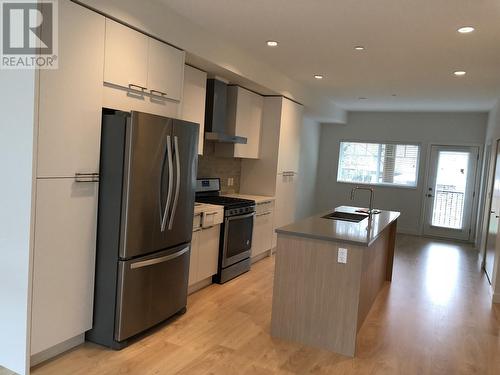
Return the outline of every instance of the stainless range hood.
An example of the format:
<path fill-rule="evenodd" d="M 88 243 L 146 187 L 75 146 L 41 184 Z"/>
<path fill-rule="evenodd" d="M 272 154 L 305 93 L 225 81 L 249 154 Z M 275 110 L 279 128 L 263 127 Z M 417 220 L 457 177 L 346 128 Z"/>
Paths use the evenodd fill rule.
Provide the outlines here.
<path fill-rule="evenodd" d="M 208 79 L 207 82 L 206 101 L 205 124 L 205 139 L 209 141 L 238 144 L 247 144 L 247 138 L 238 136 L 230 133 L 227 128 L 226 113 L 227 115 L 227 85 L 225 82 L 215 79 Z"/>

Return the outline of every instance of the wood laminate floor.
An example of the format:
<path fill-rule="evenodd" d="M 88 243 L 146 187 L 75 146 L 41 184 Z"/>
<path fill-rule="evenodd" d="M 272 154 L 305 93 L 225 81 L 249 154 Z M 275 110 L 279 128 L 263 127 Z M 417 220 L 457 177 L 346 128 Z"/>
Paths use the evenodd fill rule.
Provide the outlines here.
<path fill-rule="evenodd" d="M 118 353 L 92 344 L 87 344 L 33 369 L 34 375 L 189 374 L 381 374 L 500 374 L 500 307 L 491 304 L 488 281 L 478 267 L 477 252 L 467 245 L 437 241 L 409 236 L 398 236 L 393 282 L 381 291 L 358 335 L 357 355 L 354 359 L 320 350 L 274 339 L 269 336 L 274 259 L 267 258 L 254 265 L 252 271 L 224 285 L 213 285 L 189 297 L 187 313 L 169 324 L 158 328 L 150 335 Z"/>

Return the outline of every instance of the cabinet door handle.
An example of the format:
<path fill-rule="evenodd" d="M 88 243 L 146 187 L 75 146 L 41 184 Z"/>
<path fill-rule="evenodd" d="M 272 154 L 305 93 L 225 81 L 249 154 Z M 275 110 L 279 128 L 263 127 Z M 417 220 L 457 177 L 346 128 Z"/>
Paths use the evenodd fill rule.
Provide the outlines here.
<path fill-rule="evenodd" d="M 166 93 L 158 90 L 151 89 L 150 92 L 153 95 L 157 96 L 166 97 L 167 95 Z"/>
<path fill-rule="evenodd" d="M 75 173 L 75 182 L 81 183 L 98 182 L 99 182 L 99 173 Z"/>
<path fill-rule="evenodd" d="M 201 231 L 203 229 L 200 227 L 193 229 L 193 233 Z"/>
<path fill-rule="evenodd" d="M 139 91 L 143 91 L 147 89 L 146 87 L 139 85 L 131 83 L 130 82 L 128 86 L 131 90 L 132 89 Z"/>
<path fill-rule="evenodd" d="M 256 215 L 257 217 L 269 215 L 271 214 L 271 211 L 269 211 L 267 212 L 261 213 Z"/>

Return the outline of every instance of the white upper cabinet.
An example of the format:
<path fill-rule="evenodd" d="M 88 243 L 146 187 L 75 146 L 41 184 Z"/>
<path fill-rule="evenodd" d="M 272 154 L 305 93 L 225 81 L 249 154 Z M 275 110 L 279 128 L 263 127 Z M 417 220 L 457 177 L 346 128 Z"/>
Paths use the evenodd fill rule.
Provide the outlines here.
<path fill-rule="evenodd" d="M 181 104 L 182 106 L 181 115 L 183 120 L 194 122 L 199 124 L 199 137 L 198 154 L 203 155 L 204 135 L 205 110 L 207 74 L 202 71 L 187 65 L 186 64 L 184 71 L 183 95 Z"/>
<path fill-rule="evenodd" d="M 106 34 L 104 82 L 139 91 L 155 96 L 180 102 L 182 95 L 182 87 L 183 83 L 185 54 L 184 52 L 123 25 L 110 19 L 106 19 Z"/>
<path fill-rule="evenodd" d="M 132 29 L 110 19 L 106 19 L 106 32 L 104 76 L 104 82 L 139 90 L 147 88 L 148 80 L 148 73 L 149 37 Z"/>
<path fill-rule="evenodd" d="M 236 95 L 236 109 L 234 126 L 236 136 L 247 137 L 247 144 L 236 144 L 234 148 L 234 156 L 242 158 L 259 158 L 261 129 L 262 124 L 263 98 L 262 96 L 237 86 L 233 86 L 229 88 L 228 96 Z"/>
<path fill-rule="evenodd" d="M 298 173 L 299 167 L 299 162 L 301 138 L 301 132 L 303 120 L 303 106 L 283 97 L 282 110 L 282 116 L 281 120 L 279 144 L 278 165 L 278 173 Z"/>
<path fill-rule="evenodd" d="M 37 177 L 73 177 L 77 172 L 88 173 L 95 173 L 99 171 L 101 108 L 102 104 L 102 90 L 104 55 L 105 17 L 69 1 L 60 1 L 59 6 L 59 70 L 40 70 L 38 160 Z"/>
<path fill-rule="evenodd" d="M 184 74 L 184 61 L 185 55 L 183 51 L 179 50 L 157 40 L 149 38 L 148 80 L 147 81 L 147 87 L 150 93 L 154 95 L 159 95 L 176 101 L 180 101 L 182 96 L 182 90 Z"/>

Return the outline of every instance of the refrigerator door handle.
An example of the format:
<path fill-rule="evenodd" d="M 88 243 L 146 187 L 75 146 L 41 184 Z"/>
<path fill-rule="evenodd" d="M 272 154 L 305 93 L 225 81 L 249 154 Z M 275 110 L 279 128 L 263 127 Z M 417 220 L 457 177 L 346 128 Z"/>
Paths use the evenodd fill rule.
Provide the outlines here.
<path fill-rule="evenodd" d="M 181 176 L 180 165 L 180 158 L 178 142 L 178 137 L 174 135 L 174 147 L 176 163 L 176 187 L 174 199 L 172 207 L 172 210 L 169 222 L 168 229 L 171 230 L 172 228 L 178 202 L 179 195 L 180 189 Z"/>
<path fill-rule="evenodd" d="M 164 232 L 166 227 L 171 197 L 172 195 L 172 191 L 173 183 L 172 185 L 173 176 L 173 172 L 172 149 L 171 138 L 169 134 L 167 137 L 167 150 L 169 173 L 168 191 L 167 195 L 167 199 L 161 225 L 161 232 Z"/>
<path fill-rule="evenodd" d="M 165 256 L 158 258 L 133 263 L 130 265 L 130 269 L 136 269 L 145 267 L 158 264 L 163 263 L 168 261 L 179 257 L 189 251 L 190 247 L 188 246 L 175 253 Z"/>

